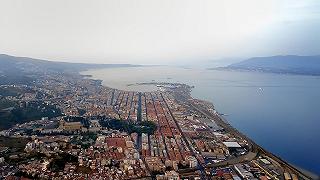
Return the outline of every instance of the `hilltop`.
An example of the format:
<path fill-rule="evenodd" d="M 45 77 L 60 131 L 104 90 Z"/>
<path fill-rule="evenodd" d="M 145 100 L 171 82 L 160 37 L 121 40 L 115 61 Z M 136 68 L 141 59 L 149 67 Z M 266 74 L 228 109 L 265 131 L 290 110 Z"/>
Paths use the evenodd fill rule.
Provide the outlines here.
<path fill-rule="evenodd" d="M 75 71 L 84 70 L 92 68 L 102 68 L 121 67 L 136 66 L 138 65 L 126 64 L 97 64 L 83 63 L 79 63 L 59 62 L 46 60 L 36 59 L 25 57 L 20 57 L 12 56 L 4 54 L 0 54 L 0 72 L 8 72 L 6 73 L 12 72 L 12 70 L 16 71 L 20 71 L 27 72 L 36 70 L 47 71 L 57 71 L 61 72 L 66 71 L 71 71 L 71 70 Z"/>
<path fill-rule="evenodd" d="M 289 55 L 284 56 L 280 56 L 260 57 L 255 57 L 236 63 L 230 65 L 225 67 L 219 68 L 217 69 L 245 70 L 250 71 L 258 71 L 276 73 L 300 74 L 303 75 L 320 75 L 320 56 L 305 56 Z"/>
<path fill-rule="evenodd" d="M 18 83 L 18 84 L 30 82 L 31 80 L 30 76 L 33 76 L 37 74 L 60 73 L 77 73 L 88 69 L 103 68 L 126 67 L 134 67 L 140 65 L 124 64 L 96 64 L 78 63 L 58 62 L 31 58 L 25 57 L 17 57 L 4 54 L 0 54 L 0 84 L 11 84 Z"/>

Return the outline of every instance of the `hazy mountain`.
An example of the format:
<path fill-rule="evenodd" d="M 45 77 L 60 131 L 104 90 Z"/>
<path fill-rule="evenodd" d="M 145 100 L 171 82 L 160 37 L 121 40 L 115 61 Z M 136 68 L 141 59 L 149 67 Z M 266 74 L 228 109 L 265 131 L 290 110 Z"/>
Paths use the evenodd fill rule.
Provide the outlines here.
<path fill-rule="evenodd" d="M 30 58 L 24 57 L 18 57 L 2 54 L 0 54 L 0 84 L 29 83 L 27 82 L 31 81 L 30 75 L 34 76 L 38 74 L 55 73 L 77 73 L 86 69 L 101 68 L 124 67 L 138 66 L 139 65 L 123 64 L 94 64 L 76 63 L 56 62 L 44 60 Z"/>
<path fill-rule="evenodd" d="M 282 56 L 260 57 L 256 57 L 236 63 L 230 65 L 222 68 L 223 69 L 248 70 L 249 71 L 258 71 L 278 73 L 302 74 L 307 75 L 320 75 L 320 56 L 304 56 L 288 55 L 286 56 Z"/>
<path fill-rule="evenodd" d="M 71 71 L 71 70 L 75 71 L 84 70 L 92 68 L 100 68 L 121 67 L 136 66 L 138 65 L 124 64 L 95 64 L 77 63 L 57 62 L 44 60 L 36 59 L 25 57 L 19 57 L 11 56 L 3 54 L 0 54 L 0 72 L 7 72 L 9 73 L 13 71 L 20 71 L 27 72 L 32 70 L 59 71 Z"/>

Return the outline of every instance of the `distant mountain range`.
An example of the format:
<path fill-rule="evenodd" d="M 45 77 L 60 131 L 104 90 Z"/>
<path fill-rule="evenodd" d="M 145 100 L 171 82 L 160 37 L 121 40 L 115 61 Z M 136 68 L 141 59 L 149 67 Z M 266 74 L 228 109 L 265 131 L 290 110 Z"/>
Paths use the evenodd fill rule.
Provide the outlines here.
<path fill-rule="evenodd" d="M 57 62 L 45 60 L 36 59 L 25 57 L 17 57 L 4 54 L 0 54 L 0 84 L 6 84 L 23 83 L 30 82 L 31 80 L 30 76 L 34 76 L 38 74 L 55 73 L 77 73 L 89 69 L 102 68 L 125 67 L 134 67 L 140 65 L 122 64 L 95 64 L 77 63 Z"/>
<path fill-rule="evenodd" d="M 235 63 L 225 67 L 219 68 L 218 69 L 245 70 L 248 71 L 256 71 L 276 73 L 298 74 L 305 75 L 320 75 L 320 56 L 303 56 L 289 55 L 284 56 L 280 56 L 260 57 L 254 57 L 247 60 L 242 61 L 238 63 Z M 216 69 L 218 68 L 211 68 Z"/>
<path fill-rule="evenodd" d="M 19 71 L 27 72 L 35 70 L 48 71 L 56 71 L 60 72 L 69 71 L 79 71 L 94 68 L 101 68 L 122 67 L 136 66 L 138 65 L 124 64 L 99 64 L 75 63 L 59 62 L 44 60 L 36 59 L 25 57 L 18 57 L 2 54 L 0 54 L 0 73 L 3 72 L 7 72 L 7 73 Z"/>

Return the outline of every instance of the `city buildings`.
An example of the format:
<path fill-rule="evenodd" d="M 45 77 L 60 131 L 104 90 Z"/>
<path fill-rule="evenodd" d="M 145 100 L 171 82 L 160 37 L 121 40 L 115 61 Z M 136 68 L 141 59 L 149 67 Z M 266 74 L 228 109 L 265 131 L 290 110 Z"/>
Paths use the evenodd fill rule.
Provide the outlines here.
<path fill-rule="evenodd" d="M 2 137 L 17 138 L 23 138 L 27 140 L 20 152 L 14 147 L 1 147 L 0 160 L 1 176 L 8 179 L 22 176 L 44 179 L 168 179 L 176 180 L 183 179 L 290 179 L 304 178 L 301 173 L 264 150 L 222 120 L 215 110 L 213 105 L 205 101 L 194 99 L 190 96 L 191 87 L 187 85 L 174 83 L 153 83 L 159 87 L 159 91 L 149 92 L 129 92 L 101 86 L 94 80 L 87 79 L 78 76 L 44 75 L 31 88 L 35 93 L 24 93 L 17 97 L 5 97 L 20 102 L 20 107 L 25 107 L 35 102 L 40 101 L 60 109 L 62 113 L 60 116 L 51 118 L 44 117 L 37 120 L 21 123 L 0 132 Z M 144 131 L 145 125 L 141 125 L 142 122 L 151 122 L 157 126 L 153 133 Z M 129 123 L 118 125 L 113 129 L 106 125 L 112 120 L 116 120 Z M 139 127 L 142 131 L 138 131 L 134 128 L 127 128 L 132 125 Z M 42 94 L 39 98 L 33 94 Z"/>

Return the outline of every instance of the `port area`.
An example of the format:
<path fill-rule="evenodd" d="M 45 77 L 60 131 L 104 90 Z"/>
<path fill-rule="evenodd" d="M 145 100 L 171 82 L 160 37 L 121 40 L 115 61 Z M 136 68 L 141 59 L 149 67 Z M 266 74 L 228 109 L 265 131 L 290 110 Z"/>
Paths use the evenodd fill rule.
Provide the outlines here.
<path fill-rule="evenodd" d="M 214 175 L 217 173 L 211 173 L 224 169 L 230 169 L 238 175 L 242 179 L 250 179 L 254 178 L 263 179 L 286 179 L 318 179 L 319 177 L 311 173 L 306 173 L 301 170 L 296 168 L 277 156 L 269 152 L 257 144 L 252 140 L 232 126 L 223 116 L 223 114 L 218 113 L 211 102 L 192 98 L 190 93 L 191 91 L 191 86 L 180 86 L 183 88 L 175 88 L 174 90 L 166 89 L 173 95 L 175 100 L 182 104 L 198 118 L 203 124 L 206 130 L 217 140 L 216 143 L 222 143 L 227 146 L 229 151 L 224 154 L 226 158 L 221 161 L 217 161 L 214 163 L 208 162 L 205 160 L 202 164 L 205 170 L 206 175 Z M 199 149 L 195 149 L 195 153 L 205 155 L 199 159 L 199 162 L 203 162 L 202 158 L 207 159 L 203 150 Z M 218 138 L 221 134 L 229 136 L 227 140 L 223 138 Z M 233 176 L 233 179 L 238 179 L 237 176 Z M 197 128 L 193 130 L 197 133 Z M 261 176 L 255 176 L 260 173 Z M 197 135 L 201 136 L 201 132 Z M 230 142 L 231 138 L 233 142 Z M 255 175 L 252 177 L 251 174 Z M 233 143 L 236 142 L 239 144 Z M 189 116 L 189 118 L 193 118 Z"/>
<path fill-rule="evenodd" d="M 157 91 L 145 92 L 125 91 L 101 86 L 100 82 L 93 81 L 89 79 L 78 79 L 78 81 L 64 77 L 62 82 L 56 80 L 52 82 L 48 79 L 49 84 L 55 83 L 55 86 L 44 86 L 40 89 L 51 95 L 46 101 L 53 103 L 55 107 L 61 109 L 63 115 L 51 118 L 45 117 L 38 120 L 17 124 L 9 129 L 0 131 L 1 136 L 0 140 L 4 142 L 10 141 L 19 143 L 10 143 L 10 146 L 5 143 L 0 147 L 1 172 L 3 177 L 23 175 L 40 178 L 93 179 L 189 179 L 313 179 L 261 147 L 229 124 L 215 109 L 214 105 L 209 102 L 193 98 L 190 93 L 193 87 L 185 84 L 175 83 L 163 83 L 151 82 L 157 87 Z M 23 102 L 30 98 L 30 93 L 19 97 L 19 101 Z M 19 144 L 19 151 L 11 144 Z M 21 105 L 30 106 L 29 102 Z M 142 85 L 151 85 L 146 82 Z M 43 89 L 49 87 L 53 89 Z"/>

